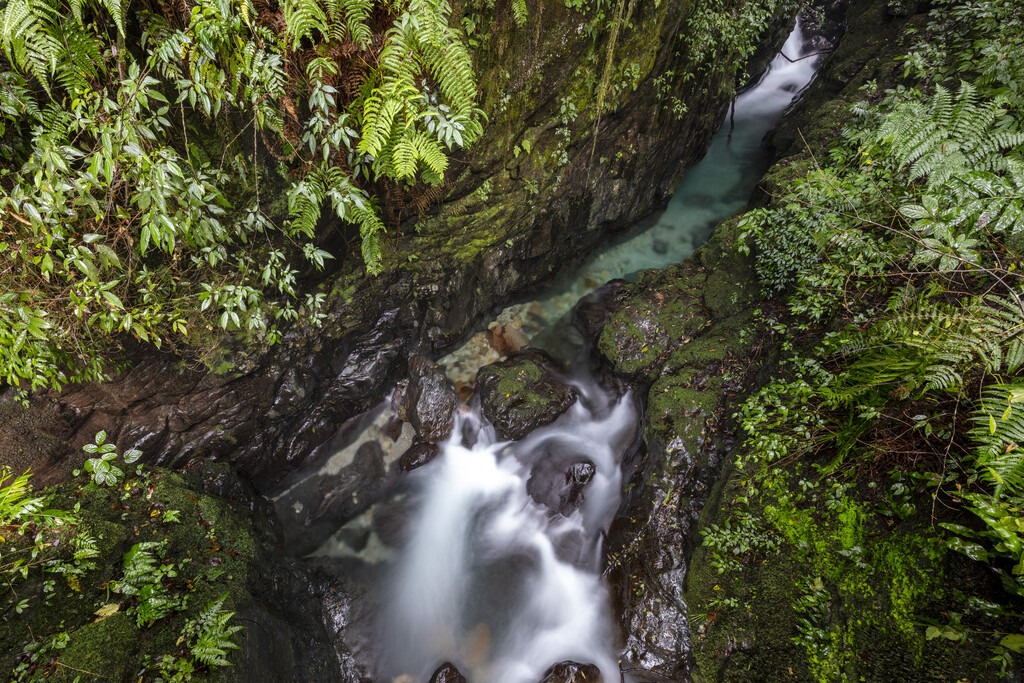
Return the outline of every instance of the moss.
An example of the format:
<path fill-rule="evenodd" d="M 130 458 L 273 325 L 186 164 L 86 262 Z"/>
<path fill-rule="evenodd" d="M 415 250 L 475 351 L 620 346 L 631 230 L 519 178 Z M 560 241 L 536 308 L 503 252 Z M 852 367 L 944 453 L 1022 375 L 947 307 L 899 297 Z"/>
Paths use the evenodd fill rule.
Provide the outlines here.
<path fill-rule="evenodd" d="M 717 382 L 704 389 L 692 389 L 693 373 L 678 373 L 658 379 L 649 390 L 648 417 L 654 428 L 666 429 L 677 435 L 685 434 L 694 422 L 693 417 L 711 415 L 721 396 Z"/>
<path fill-rule="evenodd" d="M 659 361 L 668 350 L 670 341 L 668 334 L 660 322 L 656 305 L 652 302 L 640 300 L 627 303 L 617 310 L 602 330 L 598 343 L 598 348 L 602 355 L 611 362 L 617 371 L 628 375 L 645 377 L 650 380 L 656 375 Z"/>
<path fill-rule="evenodd" d="M 998 627 L 965 618 L 964 629 L 978 633 L 956 648 L 946 639 L 927 640 L 922 619 L 949 619 L 947 612 L 969 613 L 963 602 L 950 589 L 948 570 L 950 560 L 924 519 L 909 519 L 895 527 L 873 498 L 833 479 L 816 479 L 796 464 L 762 479 L 753 495 L 736 479 L 723 485 L 722 504 L 706 507 L 700 524 L 722 527 L 739 514 L 753 516 L 759 528 L 772 530 L 779 547 L 762 546 L 742 555 L 738 566 L 719 573 L 715 568 L 717 551 L 702 546 L 692 557 L 687 596 L 694 636 L 693 649 L 701 676 L 713 680 L 924 680 L 940 672 L 943 679 L 973 678 L 987 670 L 993 638 L 984 632 L 1017 628 L 1008 620 Z"/>
<path fill-rule="evenodd" d="M 84 671 L 83 680 L 135 681 L 144 667 L 143 658 L 158 659 L 165 654 L 181 655 L 180 635 L 186 621 L 226 592 L 231 610 L 253 601 L 247 583 L 256 554 L 253 519 L 244 507 L 218 497 L 202 493 L 180 475 L 157 468 L 126 480 L 117 489 L 93 485 L 66 485 L 50 490 L 55 508 L 72 509 L 77 503 L 79 524 L 59 546 L 60 572 L 43 573 L 36 569 L 3 598 L 9 601 L 27 600 L 27 607 L 20 617 L 26 628 L 5 630 L 0 640 L 0 671 L 4 665 L 11 669 L 22 651 L 30 648 L 29 670 L 35 678 L 56 676 L 70 679 Z M 117 592 L 112 586 L 123 577 L 123 559 L 131 547 L 142 540 L 163 543 L 159 561 L 174 568 L 162 581 L 171 594 L 183 600 L 184 605 L 140 630 L 135 623 L 139 597 Z M 96 556 L 81 564 L 71 558 L 72 536 L 87 532 L 95 541 Z M 120 611 L 101 621 L 93 613 L 103 605 L 116 605 Z M 179 522 L 170 521 L 171 511 L 176 511 Z"/>
<path fill-rule="evenodd" d="M 56 660 L 60 666 L 71 670 L 63 673 L 72 675 L 78 672 L 88 672 L 93 680 L 101 679 L 120 681 L 130 679 L 139 668 L 138 648 L 140 633 L 132 618 L 123 612 L 118 612 L 109 617 L 84 626 L 71 633 L 68 645 Z"/>
<path fill-rule="evenodd" d="M 498 378 L 495 388 L 497 393 L 503 395 L 519 394 L 537 382 L 543 375 L 543 370 L 534 362 L 523 362 L 509 367 L 495 369 Z M 525 400 L 538 400 L 535 398 L 531 399 L 527 396 Z"/>

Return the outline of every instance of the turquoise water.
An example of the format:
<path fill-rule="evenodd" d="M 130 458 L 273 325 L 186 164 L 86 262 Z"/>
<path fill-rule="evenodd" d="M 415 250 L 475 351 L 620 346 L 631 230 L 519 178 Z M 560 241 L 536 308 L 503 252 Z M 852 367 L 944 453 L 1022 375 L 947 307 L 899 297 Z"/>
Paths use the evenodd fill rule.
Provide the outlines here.
<path fill-rule="evenodd" d="M 803 89 L 813 80 L 820 56 L 799 59 L 816 50 L 807 43 L 799 21 L 782 50 L 793 62 L 780 55 L 776 57 L 759 83 L 739 96 L 735 103 L 734 128 L 727 117 L 704 158 L 687 172 L 668 206 L 661 214 L 646 220 L 600 252 L 577 271 L 557 282 L 546 296 L 539 299 L 548 321 L 557 320 L 594 287 L 615 278 L 633 279 L 642 269 L 663 268 L 685 259 L 707 240 L 716 225 L 744 207 L 770 162 L 764 140 Z"/>
<path fill-rule="evenodd" d="M 771 160 L 764 139 L 814 77 L 821 56 L 804 35 L 800 20 L 760 81 L 736 98 L 733 117 L 727 116 L 704 158 L 688 170 L 666 209 L 636 224 L 576 269 L 555 280 L 538 298 L 508 306 L 497 316 L 496 322 L 520 329 L 531 341 L 557 354 L 558 349 L 550 347 L 565 334 L 551 329 L 571 311 L 579 299 L 613 278 L 633 279 L 644 269 L 663 268 L 686 259 L 707 240 L 716 225 L 744 207 Z M 480 333 L 456 351 L 439 360 L 453 382 L 472 385 L 478 367 L 500 359 Z"/>

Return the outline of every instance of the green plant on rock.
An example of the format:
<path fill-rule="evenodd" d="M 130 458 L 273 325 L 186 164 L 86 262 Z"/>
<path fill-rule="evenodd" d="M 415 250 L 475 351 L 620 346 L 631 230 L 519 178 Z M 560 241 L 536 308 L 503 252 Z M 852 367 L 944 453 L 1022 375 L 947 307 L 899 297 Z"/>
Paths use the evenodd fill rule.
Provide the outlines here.
<path fill-rule="evenodd" d="M 712 524 L 702 531 L 703 546 L 711 549 L 711 563 L 719 574 L 740 569 L 743 562 L 748 562 L 759 556 L 770 556 L 780 549 L 780 540 L 773 530 L 767 527 L 762 519 L 747 513 L 738 513 L 731 517 L 721 526 Z"/>
<path fill-rule="evenodd" d="M 134 609 L 136 622 L 140 628 L 151 625 L 157 621 L 175 612 L 183 610 L 187 604 L 187 594 L 173 594 L 165 584 L 177 577 L 178 571 L 175 563 L 165 563 L 158 558 L 166 549 L 166 540 L 135 543 L 123 558 L 123 577 L 114 583 L 113 590 L 122 595 L 136 598 L 138 602 Z"/>
<path fill-rule="evenodd" d="M 97 454 L 98 457 L 89 458 L 85 461 L 84 468 L 90 475 L 92 482 L 101 486 L 116 486 L 124 479 L 124 472 L 115 463 L 118 457 L 115 444 L 106 442 L 106 432 L 101 430 L 94 436 L 94 443 L 87 443 L 82 447 L 85 452 L 91 454 Z M 133 464 L 141 457 L 142 453 L 139 449 L 130 449 L 123 454 L 124 464 Z"/>
<path fill-rule="evenodd" d="M 226 593 L 207 605 L 199 615 L 186 623 L 183 634 L 187 639 L 189 648 L 196 661 L 209 667 L 230 666 L 228 659 L 228 651 L 239 648 L 232 637 L 244 627 L 228 624 L 234 614 L 223 609 L 223 604 L 227 597 Z"/>

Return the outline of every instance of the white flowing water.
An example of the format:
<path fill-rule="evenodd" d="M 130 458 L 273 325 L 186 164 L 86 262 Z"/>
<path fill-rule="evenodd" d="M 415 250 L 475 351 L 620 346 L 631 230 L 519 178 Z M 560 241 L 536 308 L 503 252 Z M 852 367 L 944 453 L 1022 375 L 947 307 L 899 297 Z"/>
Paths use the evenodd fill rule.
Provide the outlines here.
<path fill-rule="evenodd" d="M 607 246 L 579 268 L 556 281 L 542 298 L 509 306 L 496 320 L 518 327 L 531 339 L 558 321 L 573 308 L 580 298 L 607 281 L 617 278 L 632 279 L 642 269 L 663 268 L 681 261 L 707 240 L 716 225 L 743 207 L 770 160 L 764 141 L 786 110 L 814 78 L 821 57 L 798 19 L 780 54 L 776 56 L 759 82 L 736 98 L 731 127 L 729 116 L 714 138 L 705 157 L 688 171 L 665 211 L 631 230 L 618 241 Z M 454 381 L 470 382 L 478 366 L 497 359 L 482 340 L 474 338 L 464 349 L 439 360 Z M 494 356 L 477 363 L 472 356 Z"/>
<path fill-rule="evenodd" d="M 452 662 L 471 683 L 538 683 L 549 666 L 568 660 L 599 666 L 606 683 L 621 680 L 614 654 L 619 644 L 601 571 L 602 543 L 621 500 L 621 461 L 636 435 L 640 412 L 633 396 L 619 398 L 588 381 L 576 380 L 579 399 L 562 417 L 518 442 L 501 442 L 475 411 L 463 410 L 453 436 L 433 461 L 400 477 L 403 493 L 385 504 L 400 509 L 401 535 L 382 543 L 377 540 L 375 521 L 388 514 L 386 509 L 356 507 L 365 497 L 358 478 L 344 478 L 362 462 L 367 438 L 379 444 L 386 471 L 410 441 L 409 427 L 400 435 L 384 436 L 392 416 L 384 406 L 378 419 L 326 461 L 323 471 L 300 474 L 274 497 L 281 515 L 298 530 L 314 523 L 303 521 L 311 509 L 339 510 L 339 519 L 349 519 L 348 509 L 363 511 L 312 552 L 326 558 L 358 558 L 377 574 L 379 603 L 373 635 L 376 682 L 425 683 L 443 662 Z M 690 169 L 665 212 L 627 235 L 550 289 L 544 298 L 505 309 L 499 321 L 521 328 L 531 339 L 563 317 L 581 297 L 607 280 L 677 263 L 707 239 L 714 226 L 744 205 L 767 164 L 763 138 L 815 74 L 817 58 L 800 59 L 814 50 L 798 24 L 782 50 L 792 61 L 777 56 L 760 82 L 736 99 L 732 132 L 728 118 L 701 163 Z M 460 352 L 440 361 L 454 381 L 472 382 L 479 367 L 498 358 L 479 351 Z"/>
<path fill-rule="evenodd" d="M 407 543 L 393 563 L 379 631 L 381 681 L 427 681 L 440 663 L 451 662 L 474 683 L 538 683 L 549 666 L 567 660 L 598 665 L 607 681 L 619 679 L 613 654 L 615 643 L 606 590 L 600 578 L 601 543 L 619 505 L 621 485 L 620 459 L 636 434 L 638 408 L 630 396 L 618 399 L 592 385 L 576 384 L 580 399 L 559 419 L 518 442 L 499 442 L 475 414 L 466 414 L 436 460 L 412 473 L 417 504 L 413 523 L 406 529 Z M 572 487 L 573 466 L 582 466 L 588 474 Z M 463 445 L 466 433 L 473 445 Z"/>

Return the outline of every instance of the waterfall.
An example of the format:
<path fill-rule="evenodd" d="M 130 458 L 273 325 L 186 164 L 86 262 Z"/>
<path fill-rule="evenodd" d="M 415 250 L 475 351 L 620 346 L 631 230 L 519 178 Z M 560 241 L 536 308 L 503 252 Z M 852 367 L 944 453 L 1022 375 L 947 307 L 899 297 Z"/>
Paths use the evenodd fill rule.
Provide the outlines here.
<path fill-rule="evenodd" d="M 399 552 L 385 581 L 388 598 L 379 627 L 381 680 L 396 680 L 405 675 L 422 682 L 444 661 L 453 662 L 469 680 L 479 683 L 538 683 L 548 666 L 567 660 L 596 664 L 609 682 L 619 677 L 613 657 L 615 634 L 610 620 L 607 591 L 600 577 L 601 543 L 619 505 L 621 484 L 620 460 L 637 432 L 638 412 L 632 395 L 618 398 L 590 383 L 575 382 L 580 398 L 565 415 L 519 442 L 498 442 L 475 410 L 464 412 L 452 438 L 442 444 L 439 458 L 412 473 L 416 515 L 407 530 L 407 543 Z"/>

